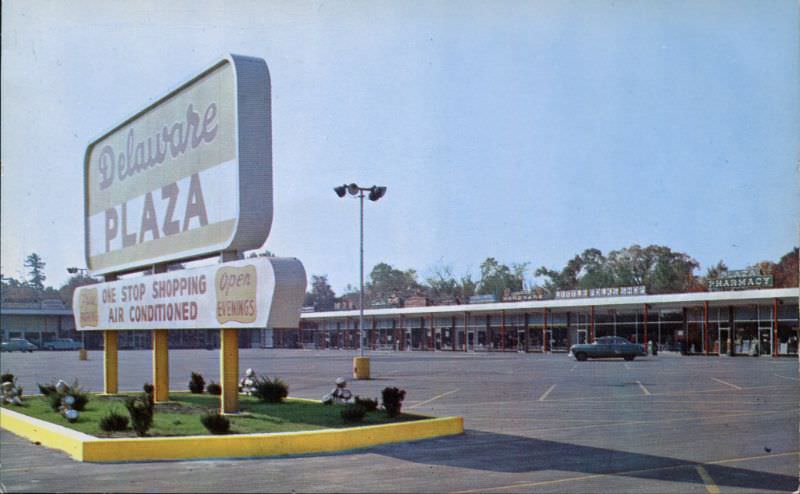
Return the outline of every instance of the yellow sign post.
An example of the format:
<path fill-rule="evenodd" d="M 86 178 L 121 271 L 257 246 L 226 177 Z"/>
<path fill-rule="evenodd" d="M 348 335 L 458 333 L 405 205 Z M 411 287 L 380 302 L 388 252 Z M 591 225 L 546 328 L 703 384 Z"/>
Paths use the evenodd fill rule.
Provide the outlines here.
<path fill-rule="evenodd" d="M 168 331 L 164 329 L 152 330 L 153 350 L 153 372 L 154 402 L 164 402 L 169 400 L 169 372 L 168 349 Z"/>
<path fill-rule="evenodd" d="M 118 333 L 115 331 L 104 331 L 104 394 L 117 394 L 118 390 Z"/>
<path fill-rule="evenodd" d="M 221 396 L 221 413 L 235 413 L 239 411 L 238 383 L 239 362 L 238 341 L 238 329 L 234 328 L 224 328 L 220 330 L 220 372 L 222 393 Z"/>

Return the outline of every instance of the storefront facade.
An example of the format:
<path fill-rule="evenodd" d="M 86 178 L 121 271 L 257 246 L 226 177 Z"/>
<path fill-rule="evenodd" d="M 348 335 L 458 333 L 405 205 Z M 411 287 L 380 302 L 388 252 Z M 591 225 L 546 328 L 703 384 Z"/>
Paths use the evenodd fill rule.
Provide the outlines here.
<path fill-rule="evenodd" d="M 780 356 L 798 355 L 798 288 L 593 298 L 400 308 L 366 310 L 364 319 L 369 347 L 376 350 L 405 351 L 490 351 L 513 352 L 566 352 L 572 344 L 593 341 L 596 337 L 615 335 L 643 345 L 652 340 L 660 350 L 709 355 L 752 354 Z M 333 349 L 357 349 L 359 344 L 358 310 L 302 313 L 299 329 L 275 330 L 277 334 L 296 332 L 291 341 L 302 348 Z"/>

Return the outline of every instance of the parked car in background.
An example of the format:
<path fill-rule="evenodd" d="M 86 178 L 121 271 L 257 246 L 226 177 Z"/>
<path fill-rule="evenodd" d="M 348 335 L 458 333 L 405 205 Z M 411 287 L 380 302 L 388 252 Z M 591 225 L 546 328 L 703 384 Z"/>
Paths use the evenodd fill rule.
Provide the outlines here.
<path fill-rule="evenodd" d="M 643 346 L 638 344 L 633 344 L 623 337 L 611 336 L 597 338 L 592 344 L 579 344 L 573 345 L 570 349 L 570 355 L 574 356 L 578 361 L 584 361 L 590 358 L 623 358 L 627 361 L 634 360 L 636 356 L 645 356 L 646 352 Z"/>
<path fill-rule="evenodd" d="M 83 347 L 80 342 L 77 342 L 69 338 L 59 338 L 43 343 L 43 350 L 77 350 Z"/>
<path fill-rule="evenodd" d="M 0 351 L 5 352 L 21 351 L 22 352 L 31 352 L 38 349 L 36 345 L 23 338 L 10 338 L 9 340 L 4 342 L 0 343 Z"/>

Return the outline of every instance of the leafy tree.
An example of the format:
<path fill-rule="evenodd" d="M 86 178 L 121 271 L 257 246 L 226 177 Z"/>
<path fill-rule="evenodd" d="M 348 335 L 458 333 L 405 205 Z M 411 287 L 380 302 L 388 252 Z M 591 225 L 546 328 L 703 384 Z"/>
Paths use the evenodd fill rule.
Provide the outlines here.
<path fill-rule="evenodd" d="M 453 275 L 452 267 L 444 265 L 436 267 L 432 276 L 426 278 L 427 288 L 427 292 L 430 297 L 436 299 L 454 299 L 462 301 L 475 294 L 476 284 L 468 273 L 458 279 Z"/>
<path fill-rule="evenodd" d="M 29 277 L 29 282 L 32 287 L 37 290 L 44 290 L 44 282 L 46 278 L 44 271 L 46 264 L 39 255 L 35 253 L 32 253 L 25 259 L 24 266 L 30 270 L 28 271 Z"/>
<path fill-rule="evenodd" d="M 614 276 L 614 280 L 618 286 L 629 286 L 644 285 L 650 293 L 686 292 L 695 283 L 694 270 L 699 267 L 699 263 L 687 254 L 673 251 L 669 247 L 652 245 L 643 248 L 638 245 L 633 246 L 610 252 L 608 256 L 609 267 Z"/>
<path fill-rule="evenodd" d="M 719 277 L 723 272 L 728 272 L 728 266 L 721 259 L 717 264 L 711 267 L 707 268 L 705 277 L 708 281 L 708 279 L 715 279 Z"/>
<path fill-rule="evenodd" d="M 312 275 L 311 284 L 311 290 L 305 294 L 304 306 L 313 306 L 317 310 L 333 310 L 336 296 L 328 282 L 327 275 Z"/>
<path fill-rule="evenodd" d="M 687 254 L 673 251 L 668 247 L 652 245 L 643 248 L 638 245 L 628 247 L 610 252 L 606 257 L 599 249 L 590 248 L 569 260 L 564 268 L 560 271 L 551 270 L 545 267 L 540 267 L 535 274 L 546 278 L 545 287 L 550 290 L 561 290 L 579 288 L 595 288 L 613 286 L 635 286 L 644 285 L 650 293 L 663 293 L 702 289 L 694 275 L 694 270 L 699 267 L 699 263 Z"/>
<path fill-rule="evenodd" d="M 614 278 L 613 273 L 609 270 L 608 261 L 599 249 L 592 248 L 584 250 L 580 257 L 580 266 L 578 282 L 577 284 L 578 288 L 599 288 L 612 286 L 614 283 Z"/>
<path fill-rule="evenodd" d="M 493 257 L 487 257 L 481 264 L 481 280 L 478 286 L 478 294 L 493 294 L 499 300 L 506 289 L 513 291 L 518 291 L 522 290 L 525 270 L 527 269 L 527 263 L 519 264 L 514 264 L 511 268 L 507 265 L 501 264 Z"/>
<path fill-rule="evenodd" d="M 551 291 L 572 289 L 577 288 L 579 279 L 580 272 L 583 266 L 583 261 L 580 256 L 576 256 L 569 261 L 566 266 L 560 271 L 551 270 L 543 266 L 536 270 L 535 275 L 545 277 L 545 288 Z"/>
<path fill-rule="evenodd" d="M 83 273 L 79 273 L 69 278 L 65 284 L 60 287 L 58 291 L 59 297 L 65 305 L 70 306 L 72 302 L 74 290 L 79 287 L 98 283 L 98 280 Z"/>
<path fill-rule="evenodd" d="M 798 264 L 800 253 L 800 249 L 796 247 L 784 255 L 774 267 L 772 272 L 774 277 L 774 285 L 779 288 L 798 287 Z"/>
<path fill-rule="evenodd" d="M 387 300 L 391 297 L 407 298 L 424 289 L 417 281 L 417 274 L 415 270 L 411 269 L 404 271 L 397 269 L 386 263 L 379 263 L 374 267 L 369 276 L 369 280 L 366 284 L 365 291 L 365 304 L 376 301 L 382 301 Z"/>

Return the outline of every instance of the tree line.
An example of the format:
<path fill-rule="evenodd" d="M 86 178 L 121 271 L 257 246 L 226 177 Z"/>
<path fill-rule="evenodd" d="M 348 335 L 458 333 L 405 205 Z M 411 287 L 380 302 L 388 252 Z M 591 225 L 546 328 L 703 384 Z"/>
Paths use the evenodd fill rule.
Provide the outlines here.
<path fill-rule="evenodd" d="M 531 271 L 530 262 L 503 264 L 493 257 L 486 258 L 480 265 L 480 279 L 475 279 L 468 273 L 457 277 L 448 265 L 435 268 L 433 274 L 421 280 L 414 269 L 401 270 L 383 262 L 374 266 L 365 285 L 365 307 L 380 305 L 397 305 L 411 297 L 425 297 L 433 303 L 467 303 L 471 295 L 491 295 L 501 301 L 504 294 L 526 290 L 543 298 L 552 297 L 557 290 L 564 290 L 630 286 L 644 286 L 648 294 L 708 291 L 708 280 L 716 278 L 729 269 L 722 259 L 702 275 L 696 274 L 700 267 L 699 262 L 686 253 L 674 251 L 666 246 L 651 245 L 644 247 L 633 245 L 604 254 L 600 249 L 590 248 L 574 256 L 561 269 L 553 269 L 543 266 Z M 358 307 L 359 290 L 349 285 L 342 296 L 337 296 L 329 284 L 326 275 L 312 275 L 304 304 L 319 310 L 330 310 L 343 301 L 354 308 Z M 798 287 L 798 248 L 795 247 L 776 262 L 763 261 L 747 266 L 772 274 L 775 288 Z M 527 277 L 529 273 L 542 280 L 542 284 L 532 283 Z"/>
<path fill-rule="evenodd" d="M 651 245 L 644 247 L 632 245 L 605 254 L 599 249 L 589 248 L 569 259 L 563 267 L 554 270 L 543 265 L 533 270 L 529 262 L 504 264 L 493 257 L 487 257 L 480 265 L 480 277 L 474 280 L 470 273 L 456 275 L 450 266 L 441 265 L 434 268 L 432 274 L 421 279 L 415 269 L 402 270 L 382 261 L 373 267 L 365 284 L 365 307 L 380 305 L 401 305 L 410 297 L 421 297 L 435 304 L 464 303 L 473 295 L 489 295 L 500 301 L 504 294 L 526 290 L 544 298 L 551 296 L 558 290 L 584 289 L 627 286 L 644 286 L 649 294 L 708 291 L 708 280 L 718 277 L 729 268 L 722 260 L 707 269 L 704 275 L 696 274 L 700 267 L 700 263 L 686 253 L 674 251 L 666 246 Z M 20 280 L 2 275 L 2 303 L 29 303 L 58 298 L 67 306 L 71 305 L 73 291 L 80 286 L 97 283 L 97 279 L 79 271 L 58 288 L 45 285 L 45 261 L 35 252 L 25 258 L 26 277 Z M 337 295 L 324 275 L 311 275 L 304 305 L 320 310 L 332 310 L 339 304 L 358 307 L 359 290 L 349 284 L 342 295 Z M 796 246 L 776 261 L 761 261 L 748 266 L 772 274 L 775 288 L 798 287 L 798 250 Z M 273 252 L 265 251 L 260 253 L 250 253 L 248 257 L 274 256 Z M 543 281 L 534 283 L 530 275 Z"/>

